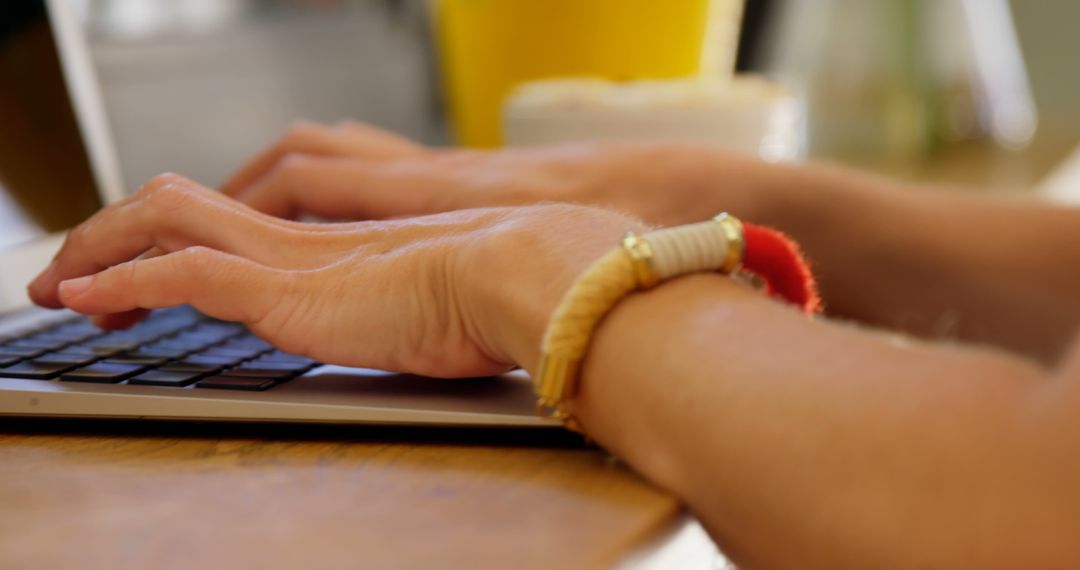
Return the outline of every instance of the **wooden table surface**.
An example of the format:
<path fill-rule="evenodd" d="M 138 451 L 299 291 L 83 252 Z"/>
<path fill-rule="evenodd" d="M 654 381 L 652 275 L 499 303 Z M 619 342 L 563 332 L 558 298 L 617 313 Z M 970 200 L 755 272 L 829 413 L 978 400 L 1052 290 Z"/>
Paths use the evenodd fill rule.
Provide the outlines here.
<path fill-rule="evenodd" d="M 414 430 L 367 428 L 147 425 L 126 423 L 34 422 L 0 421 L 0 568 L 262 568 L 605 568 L 679 518 L 680 504 L 601 452 L 563 435 L 472 430 Z"/>

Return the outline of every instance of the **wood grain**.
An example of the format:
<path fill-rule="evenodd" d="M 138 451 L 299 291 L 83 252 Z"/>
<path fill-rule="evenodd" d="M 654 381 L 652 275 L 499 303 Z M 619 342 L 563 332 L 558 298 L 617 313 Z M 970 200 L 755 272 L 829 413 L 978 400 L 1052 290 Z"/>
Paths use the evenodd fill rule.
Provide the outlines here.
<path fill-rule="evenodd" d="M 195 431 L 183 426 L 140 435 L 148 427 L 133 423 L 109 433 L 73 434 L 84 426 L 60 430 L 35 424 L 0 422 L 0 568 L 263 568 L 606 568 L 634 546 L 672 522 L 681 510 L 676 500 L 646 483 L 596 449 L 556 442 L 515 441 L 513 436 L 444 435 L 429 431 L 391 432 L 370 428 L 342 433 L 325 430 L 297 438 L 285 427 L 266 433 L 248 428 L 217 427 Z"/>

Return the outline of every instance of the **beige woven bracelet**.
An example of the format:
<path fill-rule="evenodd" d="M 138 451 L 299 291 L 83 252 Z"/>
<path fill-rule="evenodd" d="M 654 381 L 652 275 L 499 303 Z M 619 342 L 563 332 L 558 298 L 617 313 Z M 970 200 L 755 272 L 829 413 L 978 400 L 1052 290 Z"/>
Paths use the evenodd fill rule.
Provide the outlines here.
<path fill-rule="evenodd" d="M 651 288 L 657 284 L 675 277 L 695 272 L 718 271 L 729 274 L 737 270 L 743 259 L 745 243 L 742 223 L 733 216 L 721 214 L 710 221 L 654 231 L 638 236 L 631 233 L 624 238 L 621 245 L 604 256 L 578 277 L 561 300 L 547 326 L 541 348 L 542 356 L 534 386 L 538 398 L 537 411 L 541 417 L 557 419 L 574 431 L 583 431 L 576 419 L 567 409 L 567 403 L 577 395 L 580 368 L 595 329 L 604 316 L 624 297 L 635 290 Z"/>

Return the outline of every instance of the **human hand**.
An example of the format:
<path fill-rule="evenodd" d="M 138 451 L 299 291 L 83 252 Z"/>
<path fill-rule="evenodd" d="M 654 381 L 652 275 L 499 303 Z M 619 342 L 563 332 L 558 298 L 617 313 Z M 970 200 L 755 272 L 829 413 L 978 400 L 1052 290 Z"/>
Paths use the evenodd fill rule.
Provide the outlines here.
<path fill-rule="evenodd" d="M 478 150 L 425 148 L 387 132 L 353 122 L 331 127 L 302 122 L 238 170 L 221 188 L 224 193 L 270 215 L 292 219 L 305 212 L 329 219 L 383 219 L 473 208 L 563 202 L 603 206 L 630 213 L 656 225 L 675 225 L 704 219 L 722 210 L 750 218 L 759 194 L 744 173 L 760 166 L 756 161 L 701 146 L 666 144 L 583 143 L 549 147 Z"/>
<path fill-rule="evenodd" d="M 190 304 L 211 317 L 244 323 L 256 334 L 279 348 L 326 362 L 437 376 L 471 376 L 498 373 L 516 365 L 534 367 L 546 319 L 574 278 L 629 230 L 640 231 L 643 225 L 632 218 L 601 209 L 565 205 L 467 210 L 406 220 L 311 225 L 268 216 L 176 175 L 161 175 L 132 196 L 103 210 L 72 231 L 52 264 L 29 287 L 31 297 L 38 305 L 69 308 L 90 315 L 124 314 L 134 310 Z M 140 254 L 156 247 L 162 255 L 144 258 Z"/>

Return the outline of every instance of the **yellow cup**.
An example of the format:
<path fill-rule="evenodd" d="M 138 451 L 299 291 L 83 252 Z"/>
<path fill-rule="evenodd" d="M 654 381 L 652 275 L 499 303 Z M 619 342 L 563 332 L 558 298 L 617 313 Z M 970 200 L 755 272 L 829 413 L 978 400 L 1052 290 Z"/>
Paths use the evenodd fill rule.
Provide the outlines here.
<path fill-rule="evenodd" d="M 435 0 L 436 32 L 451 120 L 458 142 L 467 146 L 492 147 L 500 145 L 500 106 L 512 88 L 523 81 L 562 76 L 596 76 L 616 80 L 683 77 L 699 74 L 709 55 L 705 50 L 711 5 L 717 0 Z"/>

